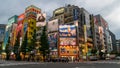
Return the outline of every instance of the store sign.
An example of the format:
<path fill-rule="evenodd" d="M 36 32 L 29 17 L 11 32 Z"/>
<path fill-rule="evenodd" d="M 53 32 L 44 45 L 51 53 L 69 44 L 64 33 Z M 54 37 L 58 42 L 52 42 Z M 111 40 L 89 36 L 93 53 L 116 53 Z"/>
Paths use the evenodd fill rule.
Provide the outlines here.
<path fill-rule="evenodd" d="M 78 55 L 79 50 L 78 47 L 79 46 L 59 46 L 59 50 L 61 50 L 59 52 L 60 56 L 74 56 Z"/>

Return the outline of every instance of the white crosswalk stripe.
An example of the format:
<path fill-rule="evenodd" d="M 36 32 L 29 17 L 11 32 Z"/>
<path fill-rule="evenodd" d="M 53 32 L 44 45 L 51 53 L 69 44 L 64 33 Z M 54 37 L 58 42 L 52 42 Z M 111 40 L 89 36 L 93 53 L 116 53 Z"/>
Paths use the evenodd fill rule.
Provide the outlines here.
<path fill-rule="evenodd" d="M 17 65 L 21 65 L 34 64 L 45 64 L 43 63 L 31 62 L 15 62 L 17 63 L 13 62 L 7 62 L 5 63 L 1 63 L 0 66 L 10 66 Z"/>
<path fill-rule="evenodd" d="M 2 61 L 1 63 L 0 61 L 0 66 L 10 66 L 21 65 L 34 64 L 49 64 L 49 61 L 48 63 L 36 62 L 26 62 L 22 61 L 24 62 L 18 61 Z M 86 61 L 84 62 L 68 62 L 71 63 L 79 63 L 92 64 L 120 64 L 120 61 Z M 51 63 L 52 63 L 52 62 L 51 61 Z M 59 63 L 59 62 L 58 61 L 58 63 Z"/>

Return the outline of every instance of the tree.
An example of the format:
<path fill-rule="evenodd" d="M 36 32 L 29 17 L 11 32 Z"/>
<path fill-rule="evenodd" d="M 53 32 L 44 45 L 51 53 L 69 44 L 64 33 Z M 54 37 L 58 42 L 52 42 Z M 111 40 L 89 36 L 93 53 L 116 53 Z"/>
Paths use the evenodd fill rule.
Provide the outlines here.
<path fill-rule="evenodd" d="M 34 30 L 34 34 L 32 36 L 30 47 L 29 46 L 30 51 L 33 51 L 35 49 L 36 41 L 36 30 Z"/>
<path fill-rule="evenodd" d="M 28 42 L 26 47 L 27 51 L 28 53 L 29 51 L 29 59 L 33 59 L 32 60 L 34 59 L 35 51 L 34 52 L 35 48 L 36 38 L 36 31 L 35 29 L 32 35 L 32 39 L 31 37 L 30 42 Z"/>
<path fill-rule="evenodd" d="M 91 51 L 92 54 L 95 55 L 96 55 L 97 51 L 98 50 L 93 48 Z"/>
<path fill-rule="evenodd" d="M 9 60 L 10 54 L 10 48 L 9 50 L 10 46 L 10 36 L 8 39 L 8 42 L 5 48 L 6 56 L 6 60 Z"/>
<path fill-rule="evenodd" d="M 16 60 L 18 61 L 21 60 L 20 55 L 20 47 L 19 49 L 20 45 L 20 33 L 18 31 L 18 33 L 14 47 L 14 50 L 13 50 L 16 56 Z"/>
<path fill-rule="evenodd" d="M 21 49 L 21 51 L 24 55 L 24 59 L 27 51 L 27 39 L 28 41 L 27 37 L 27 33 L 26 31 L 24 38 L 22 42 Z"/>
<path fill-rule="evenodd" d="M 40 43 L 41 41 L 40 46 L 41 44 L 40 50 L 43 56 L 43 59 L 45 59 L 45 55 L 46 57 L 49 53 L 49 49 L 48 38 L 46 31 L 46 26 L 44 26 L 42 32 L 40 39 Z"/>

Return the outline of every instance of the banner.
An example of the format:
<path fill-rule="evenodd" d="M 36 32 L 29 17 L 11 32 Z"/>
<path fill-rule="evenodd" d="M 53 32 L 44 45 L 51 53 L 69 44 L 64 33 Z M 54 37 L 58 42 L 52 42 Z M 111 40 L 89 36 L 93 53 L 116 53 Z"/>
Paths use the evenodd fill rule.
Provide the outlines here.
<path fill-rule="evenodd" d="M 53 34 L 48 34 L 49 47 L 52 48 L 57 48 L 57 33 L 51 33 Z"/>
<path fill-rule="evenodd" d="M 59 55 L 62 56 L 77 56 L 79 51 L 79 50 L 78 46 L 59 46 Z"/>
<path fill-rule="evenodd" d="M 59 28 L 59 47 L 58 45 L 59 49 L 58 48 L 59 52 L 59 55 L 62 56 L 78 56 L 79 48 L 78 50 L 77 41 L 76 28 L 76 26 L 74 25 L 60 25 Z"/>
<path fill-rule="evenodd" d="M 71 37 L 76 38 L 76 26 L 74 25 L 60 25 L 59 28 L 59 36 L 62 37 Z"/>
<path fill-rule="evenodd" d="M 60 45 L 68 45 L 69 46 L 70 45 L 75 46 L 76 44 L 76 38 L 60 38 Z"/>
<path fill-rule="evenodd" d="M 36 22 L 37 20 L 36 26 L 45 26 L 46 24 L 46 14 L 44 12 L 43 14 L 41 13 L 36 15 L 38 16 L 37 17 Z"/>
<path fill-rule="evenodd" d="M 48 24 L 48 32 L 51 32 L 59 30 L 58 29 L 58 19 L 54 19 L 56 20 L 49 21 Z"/>

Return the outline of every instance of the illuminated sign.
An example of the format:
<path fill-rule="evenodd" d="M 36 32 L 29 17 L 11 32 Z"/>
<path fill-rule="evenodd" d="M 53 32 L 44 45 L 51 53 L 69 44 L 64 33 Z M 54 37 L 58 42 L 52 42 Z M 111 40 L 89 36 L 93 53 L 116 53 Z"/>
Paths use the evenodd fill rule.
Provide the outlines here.
<path fill-rule="evenodd" d="M 58 14 L 64 13 L 64 8 L 61 8 L 55 11 L 55 15 L 60 15 Z"/>
<path fill-rule="evenodd" d="M 76 26 L 74 25 L 60 25 L 59 28 L 59 56 L 78 56 L 78 54 L 79 50 L 77 45 L 77 41 L 76 36 L 77 38 L 76 33 Z"/>
<path fill-rule="evenodd" d="M 60 45 L 76 45 L 76 38 L 60 38 Z"/>
<path fill-rule="evenodd" d="M 59 28 L 59 36 L 62 37 L 74 37 L 75 39 L 76 35 L 76 26 L 74 25 L 60 25 Z"/>
<path fill-rule="evenodd" d="M 53 34 L 48 34 L 48 39 L 50 48 L 51 47 L 56 47 L 57 49 L 57 33 L 51 33 Z"/>
<path fill-rule="evenodd" d="M 60 49 L 59 54 L 61 56 L 77 56 L 79 52 L 79 50 L 78 46 L 59 46 L 59 51 Z"/>

